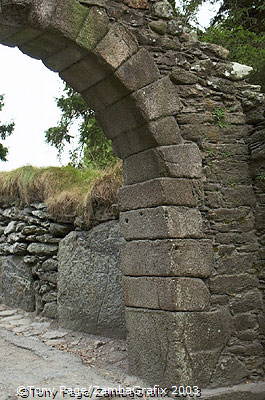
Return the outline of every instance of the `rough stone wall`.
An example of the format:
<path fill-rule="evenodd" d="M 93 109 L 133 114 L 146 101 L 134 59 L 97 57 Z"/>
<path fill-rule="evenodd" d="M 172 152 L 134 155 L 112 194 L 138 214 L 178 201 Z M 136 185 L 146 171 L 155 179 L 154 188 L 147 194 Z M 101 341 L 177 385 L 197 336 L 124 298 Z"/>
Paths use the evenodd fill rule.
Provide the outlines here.
<path fill-rule="evenodd" d="M 254 265 L 256 270 L 259 281 L 259 287 L 262 291 L 263 295 L 263 304 L 265 304 L 265 221 L 265 120 L 264 116 L 265 104 L 264 96 L 258 92 L 247 91 L 245 94 L 248 95 L 243 100 L 249 122 L 251 122 L 252 126 L 247 142 L 249 144 L 250 154 L 250 168 L 253 185 L 257 201 L 253 210 L 255 219 L 255 225 L 258 242 L 258 249 L 257 258 Z M 263 307 L 263 314 L 259 314 L 261 340 L 265 348 L 265 311 Z"/>
<path fill-rule="evenodd" d="M 0 276 L 1 284 L 1 297 L 3 302 L 8 305 L 21 308 L 27 311 L 34 311 L 48 317 L 57 318 L 57 287 L 58 265 L 57 255 L 59 242 L 73 229 L 73 225 L 69 224 L 59 224 L 49 218 L 45 204 L 36 203 L 24 208 L 15 206 L 5 205 L 0 208 L 0 256 L 1 272 Z"/>
<path fill-rule="evenodd" d="M 161 74 L 167 76 L 177 85 L 177 90 L 182 106 L 176 117 L 179 128 L 179 143 L 196 144 L 200 151 L 203 162 L 203 178 L 194 173 L 193 181 L 183 182 L 183 186 L 178 187 L 178 196 L 188 197 L 185 191 L 191 182 L 203 220 L 204 237 L 213 240 L 213 270 L 207 279 L 208 270 L 204 276 L 202 268 L 198 268 L 210 292 L 210 310 L 217 311 L 230 322 L 230 337 L 218 356 L 213 367 L 209 384 L 214 386 L 238 383 L 245 379 L 258 379 L 264 376 L 264 304 L 261 288 L 264 296 L 264 149 L 264 95 L 260 93 L 260 87 L 248 84 L 243 79 L 251 69 L 227 61 L 228 51 L 216 45 L 199 42 L 193 34 L 187 33 L 179 21 L 172 19 L 171 9 L 165 1 L 153 2 L 153 14 L 144 15 L 142 10 L 131 10 L 125 17 L 118 15 L 134 32 L 140 44 L 152 54 Z M 132 166 L 128 160 L 127 172 L 131 184 L 141 180 L 138 171 L 132 178 Z M 251 164 L 250 149 L 254 158 L 260 161 Z M 146 152 L 140 160 L 144 163 L 150 153 Z M 150 177 L 150 168 L 142 173 Z M 190 276 L 196 276 L 195 264 Z M 200 308 L 200 298 L 196 297 L 196 304 Z M 133 286 L 128 286 L 124 293 L 128 293 Z M 135 297 L 131 304 L 140 304 Z M 153 184 L 148 190 L 157 190 Z M 166 158 L 162 151 L 159 157 Z M 260 171 L 253 174 L 253 168 Z M 137 292 L 134 285 L 134 293 L 137 298 Z M 164 130 L 168 128 L 164 120 Z M 127 257 L 124 264 L 130 263 Z M 202 303 L 205 308 L 205 297 Z M 166 81 L 164 81 L 166 95 Z"/>
<path fill-rule="evenodd" d="M 109 221 L 102 222 L 95 226 L 87 227 L 86 232 L 74 224 L 81 221 L 75 219 L 75 223 L 63 223 L 62 219 L 69 221 L 69 217 L 61 218 L 59 223 L 47 212 L 47 206 L 43 203 L 35 203 L 25 207 L 4 205 L 0 210 L 0 301 L 12 307 L 16 307 L 48 317 L 58 319 L 61 326 L 90 333 L 124 337 L 126 333 L 124 313 L 124 306 L 121 282 L 122 274 L 119 261 L 119 253 L 124 241 L 121 236 L 118 221 L 113 220 L 115 215 L 108 214 Z"/>
<path fill-rule="evenodd" d="M 218 46 L 198 42 L 194 36 L 188 33 L 174 16 L 168 1 L 123 0 L 119 1 L 98 0 L 39 2 L 11 0 L 2 4 L 1 43 L 11 46 L 17 45 L 25 53 L 42 60 L 47 67 L 55 71 L 83 96 L 96 113 L 117 154 L 124 159 L 125 187 L 120 191 L 121 229 L 127 242 L 122 253 L 130 364 L 131 371 L 156 384 L 167 386 L 178 383 L 196 383 L 204 387 L 209 386 L 226 385 L 248 379 L 260 379 L 264 374 L 263 365 L 264 355 L 261 344 L 264 339 L 263 305 L 261 301 L 264 226 L 262 220 L 264 201 L 262 182 L 262 167 L 253 157 L 264 145 L 262 132 L 263 122 L 262 95 L 242 80 L 250 69 L 227 62 L 228 51 Z M 262 108 L 256 120 L 257 104 Z"/>

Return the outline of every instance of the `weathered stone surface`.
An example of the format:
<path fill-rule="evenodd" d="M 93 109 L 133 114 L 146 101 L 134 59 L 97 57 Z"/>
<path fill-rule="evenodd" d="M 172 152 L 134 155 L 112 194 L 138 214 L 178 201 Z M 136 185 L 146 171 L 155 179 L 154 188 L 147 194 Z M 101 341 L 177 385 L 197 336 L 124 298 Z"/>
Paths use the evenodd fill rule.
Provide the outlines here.
<path fill-rule="evenodd" d="M 121 273 L 118 262 L 118 255 L 119 249 L 123 241 L 120 236 L 118 223 L 114 221 L 104 224 L 100 225 L 88 232 L 72 232 L 66 238 L 61 241 L 58 254 L 59 264 L 59 272 L 58 287 L 59 291 L 58 304 L 59 319 L 62 326 L 92 333 L 99 333 L 107 335 L 125 335 L 125 325 L 123 313 L 123 305 L 121 285 Z"/>
<path fill-rule="evenodd" d="M 209 305 L 210 294 L 206 286 L 201 279 L 193 278 L 179 278 L 129 277 L 124 277 L 123 282 L 125 305 L 132 307 L 152 309 L 157 309 L 173 311 L 201 311 L 207 309 Z"/>
<path fill-rule="evenodd" d="M 169 115 L 174 115 L 178 113 L 182 107 L 181 101 L 179 100 L 178 93 L 176 87 L 170 80 L 168 77 L 159 80 L 134 93 L 133 97 L 136 101 L 139 108 L 143 114 L 145 118 L 152 120 L 161 117 Z"/>
<path fill-rule="evenodd" d="M 236 230 L 240 230 L 244 232 L 253 230 L 254 224 L 254 216 L 251 210 L 247 207 L 239 207 L 235 209 L 228 209 L 220 208 L 216 210 L 209 211 L 209 219 L 216 228 L 221 232 L 230 232 Z"/>
<path fill-rule="evenodd" d="M 54 271 L 58 270 L 58 261 L 53 259 L 48 259 L 42 263 L 41 268 L 42 270 L 47 272 L 50 271 Z"/>
<path fill-rule="evenodd" d="M 217 276 L 210 279 L 210 288 L 211 292 L 218 294 L 230 294 L 232 295 L 247 289 L 252 289 L 257 287 L 257 279 L 254 275 L 246 274 L 239 274 L 237 275 L 227 275 Z"/>
<path fill-rule="evenodd" d="M 259 309 L 261 310 L 263 306 L 262 296 L 261 292 L 257 289 L 252 290 L 254 291 L 250 291 L 246 293 L 235 295 L 230 301 L 230 308 L 233 314 L 242 313 L 243 313 L 254 310 Z"/>
<path fill-rule="evenodd" d="M 256 199 L 254 191 L 252 186 L 241 185 L 237 185 L 234 187 L 227 187 L 222 189 L 222 193 L 223 195 L 224 201 L 227 207 L 235 207 L 240 205 L 243 206 L 254 206 L 256 203 Z"/>
<path fill-rule="evenodd" d="M 47 255 L 51 255 L 56 254 L 58 250 L 58 246 L 56 245 L 47 244 L 39 243 L 33 243 L 29 245 L 27 249 L 30 254 Z"/>
<path fill-rule="evenodd" d="M 81 0 L 78 2 L 82 5 L 87 6 L 97 6 L 105 8 L 107 7 L 107 0 Z"/>
<path fill-rule="evenodd" d="M 88 56 L 74 64 L 68 68 L 64 70 L 59 74 L 61 78 L 69 83 L 76 91 L 83 92 L 91 86 L 97 83 L 105 78 L 108 74 L 108 73 L 99 62 L 97 58 L 93 54 L 89 54 Z"/>
<path fill-rule="evenodd" d="M 57 299 L 57 292 L 50 291 L 50 292 L 45 293 L 42 298 L 44 302 L 48 302 L 47 303 L 55 301 L 56 303 Z"/>
<path fill-rule="evenodd" d="M 99 82 L 95 85 L 86 90 L 82 93 L 82 97 L 86 100 L 87 104 L 93 109 L 99 111 L 103 110 L 103 113 L 105 108 L 122 99 L 129 94 L 129 91 L 123 83 L 114 75 L 110 75 L 105 79 Z"/>
<path fill-rule="evenodd" d="M 146 122 L 143 116 L 140 112 L 136 105 L 135 100 L 130 95 L 101 111 L 97 113 L 97 117 L 105 133 L 108 138 L 113 139 L 120 135 L 122 133 L 128 131 L 128 129 L 133 129 L 144 125 Z M 109 122 L 111 119 L 112 125 L 110 126 Z"/>
<path fill-rule="evenodd" d="M 235 328 L 237 332 L 241 331 L 245 331 L 249 329 L 257 329 L 258 327 L 258 325 L 257 316 L 249 313 L 250 314 L 247 313 L 243 314 L 237 314 L 234 318 L 233 320 Z"/>
<path fill-rule="evenodd" d="M 55 285 L 55 286 L 57 285 L 58 277 L 58 273 L 54 271 L 44 272 L 40 271 L 37 273 L 41 281 L 47 282 Z"/>
<path fill-rule="evenodd" d="M 84 49 L 77 47 L 78 46 L 69 45 L 69 46 L 43 60 L 42 59 L 43 64 L 47 66 L 50 69 L 56 72 L 60 72 L 68 68 L 79 61 L 87 55 L 87 54 Z"/>
<path fill-rule="evenodd" d="M 7 235 L 11 233 L 16 231 L 17 221 L 11 221 L 8 225 L 4 230 L 4 234 Z"/>
<path fill-rule="evenodd" d="M 130 7 L 138 9 L 148 9 L 149 7 L 148 0 L 124 0 L 122 1 Z"/>
<path fill-rule="evenodd" d="M 233 232 L 229 233 L 217 233 L 216 236 L 217 241 L 222 244 L 230 244 L 232 243 L 236 245 L 242 245 L 240 246 L 243 252 L 245 248 L 241 246 L 245 245 L 243 246 L 253 246 L 254 250 L 254 251 L 259 249 L 258 248 L 257 239 L 253 233 L 254 232 L 242 232 L 240 233 L 236 232 Z"/>
<path fill-rule="evenodd" d="M 0 246 L 0 255 L 8 255 L 10 253 L 10 249 L 9 245 L 5 243 L 1 243 Z"/>
<path fill-rule="evenodd" d="M 184 125 L 188 124 L 193 125 L 198 124 L 198 125 L 210 123 L 212 124 L 216 123 L 216 118 L 213 112 L 206 111 L 199 114 L 194 112 L 185 113 L 185 108 L 182 114 L 178 115 L 178 120 L 179 124 Z M 242 125 L 246 124 L 246 116 L 242 113 L 232 114 L 234 113 L 225 113 L 225 121 L 227 124 Z M 184 71 L 184 75 L 183 79 L 180 71 L 176 70 L 176 79 L 182 80 L 181 84 L 188 84 L 188 81 L 196 78 L 196 75 L 190 73 L 186 77 L 186 71 Z M 209 128 L 209 125 L 205 125 L 205 129 Z M 210 143 L 207 143 L 207 146 L 210 147 Z M 233 144 L 230 144 L 232 149 Z M 171 78 L 173 81 L 172 77 Z"/>
<path fill-rule="evenodd" d="M 162 146 L 178 144 L 182 143 L 183 141 L 180 134 L 180 130 L 175 118 L 170 116 L 166 117 L 163 117 L 149 123 L 149 127 L 151 135 L 155 140 L 156 146 Z"/>
<path fill-rule="evenodd" d="M 121 211 L 165 205 L 194 206 L 198 205 L 199 198 L 202 194 L 202 188 L 197 180 L 163 178 L 162 178 L 158 178 L 141 183 L 132 185 L 124 186 L 120 189 L 119 194 L 120 209 Z"/>
<path fill-rule="evenodd" d="M 157 21 L 151 21 L 149 25 L 152 30 L 157 33 L 162 35 L 166 33 L 167 27 L 167 23 L 165 21 L 159 20 Z"/>
<path fill-rule="evenodd" d="M 227 94 L 234 94 L 236 93 L 236 89 L 232 82 L 230 82 L 225 79 L 213 77 L 210 77 L 207 82 L 207 85 L 212 89 L 218 92 L 221 92 Z"/>
<path fill-rule="evenodd" d="M 27 244 L 23 243 L 16 242 L 18 243 L 15 243 L 10 247 L 9 252 L 14 254 L 17 255 L 25 255 L 27 251 Z"/>
<path fill-rule="evenodd" d="M 220 255 L 216 263 L 216 270 L 218 274 L 232 274 L 245 273 L 249 273 L 253 272 L 253 262 L 254 264 L 253 254 L 249 253 L 245 254 L 243 254 L 239 252 L 233 252 L 229 254 Z"/>
<path fill-rule="evenodd" d="M 159 17 L 165 18 L 167 19 L 173 16 L 173 10 L 171 4 L 166 0 L 161 0 L 163 1 L 158 1 L 154 3 L 153 8 L 154 14 Z"/>
<path fill-rule="evenodd" d="M 256 228 L 257 230 L 262 231 L 264 229 L 265 225 L 264 220 L 265 222 L 265 207 L 261 205 L 262 206 L 257 207 L 255 213 L 255 222 Z"/>
<path fill-rule="evenodd" d="M 50 23 L 52 29 L 54 29 L 62 33 L 67 37 L 71 39 L 75 39 L 80 31 L 85 21 L 89 11 L 86 7 L 82 7 L 78 2 L 74 2 L 70 0 L 57 0 L 55 9 L 53 13 L 48 22 Z"/>
<path fill-rule="evenodd" d="M 119 136 L 114 138 L 113 143 L 113 147 L 116 154 L 123 159 L 135 153 L 138 153 L 149 148 L 160 146 L 171 145 L 179 144 L 183 142 L 180 134 L 180 130 L 175 118 L 173 117 L 163 117 L 146 125 L 126 132 Z"/>
<path fill-rule="evenodd" d="M 65 225 L 55 223 L 51 223 L 49 229 L 49 231 L 53 236 L 61 238 L 62 237 L 63 237 L 70 232 L 73 228 L 71 225 Z"/>
<path fill-rule="evenodd" d="M 47 232 L 47 230 L 46 229 L 36 225 L 27 225 L 22 229 L 21 233 L 25 235 L 30 235 L 43 234 Z"/>
<path fill-rule="evenodd" d="M 34 241 L 36 240 L 42 243 L 54 244 L 58 244 L 60 242 L 60 238 L 54 236 L 50 234 L 45 234 L 43 235 L 39 235 L 35 236 L 35 240 Z M 28 238 L 29 240 L 29 237 Z"/>
<path fill-rule="evenodd" d="M 19 46 L 19 49 L 24 53 L 31 56 L 32 58 L 41 59 L 45 59 L 53 54 L 58 52 L 70 44 L 64 37 L 49 32 L 43 34 L 32 40 Z"/>
<path fill-rule="evenodd" d="M 21 31 L 21 27 L 15 26 L 17 25 L 11 26 L 10 24 L 10 26 L 2 24 L 2 14 L 1 17 L 1 27 L 0 38 L 2 43 L 2 40 L 7 43 L 6 38 L 11 37 L 16 34 L 20 32 Z M 13 42 L 11 45 L 13 46 Z M 0 11 L 1 13 L 1 8 Z M 7 45 L 9 44 L 5 44 Z"/>
<path fill-rule="evenodd" d="M 109 26 L 109 19 L 105 10 L 101 8 L 95 7 L 91 7 L 83 25 L 76 39 L 77 43 L 88 50 L 93 50 L 103 37 L 107 34 Z"/>
<path fill-rule="evenodd" d="M 170 75 L 171 80 L 176 84 L 190 84 L 188 85 L 194 84 L 198 82 L 198 78 L 195 74 L 182 69 L 177 67 L 175 67 L 172 71 Z"/>
<path fill-rule="evenodd" d="M 134 211 L 122 212 L 120 218 L 121 231 L 125 238 L 129 240 L 136 239 L 145 239 L 182 238 L 202 238 L 202 221 L 201 216 L 198 210 L 183 207 L 165 206 L 136 210 Z"/>
<path fill-rule="evenodd" d="M 240 383 L 244 381 L 249 375 L 249 371 L 246 367 L 238 358 L 234 356 L 230 356 L 226 355 L 221 358 L 218 363 L 213 376 L 212 380 L 216 386 L 221 386 L 232 385 L 236 383 Z"/>
<path fill-rule="evenodd" d="M 238 62 L 232 62 L 231 65 L 231 69 L 229 72 L 227 69 L 226 74 L 226 76 L 230 79 L 237 81 L 237 80 L 241 80 L 248 76 L 253 70 L 253 68 L 252 67 L 237 63 Z"/>
<path fill-rule="evenodd" d="M 213 251 L 211 241 L 207 240 L 186 240 L 150 240 L 131 241 L 122 246 L 121 255 L 121 265 L 124 274 L 132 276 L 176 276 L 207 277 L 210 275 L 213 265 Z"/>
<path fill-rule="evenodd" d="M 109 31 L 106 35 L 100 42 L 94 50 L 95 54 L 99 56 L 102 61 L 108 65 L 106 66 L 116 69 L 124 62 L 134 54 L 138 51 L 138 46 L 134 37 L 129 31 L 119 24 L 112 24 Z"/>
<path fill-rule="evenodd" d="M 251 178 L 248 163 L 239 161 L 230 161 L 227 160 L 223 161 L 214 161 L 210 167 L 205 168 L 205 174 L 209 181 L 210 182 L 220 183 L 224 184 L 233 185 L 240 185 L 244 184 L 249 185 L 251 182 Z"/>
<path fill-rule="evenodd" d="M 181 84 L 177 84 L 176 89 L 178 94 L 180 98 L 185 99 L 197 99 L 198 101 L 202 99 L 203 98 L 203 94 L 204 88 L 200 85 L 199 84 L 193 85 Z"/>
<path fill-rule="evenodd" d="M 55 300 L 54 302 L 50 302 L 45 304 L 44 307 L 43 312 L 42 310 L 42 315 L 49 318 L 56 319 L 58 318 L 58 308 L 57 303 Z"/>
<path fill-rule="evenodd" d="M 160 177 L 196 178 L 200 178 L 202 173 L 202 162 L 201 155 L 198 148 L 195 144 L 191 143 L 192 144 L 182 144 L 174 146 L 164 146 L 148 150 L 127 158 L 124 163 L 125 184 L 131 184 Z M 142 169 L 137 168 L 140 164 Z"/>
<path fill-rule="evenodd" d="M 248 141 L 252 159 L 257 160 L 262 159 L 260 160 L 265 159 L 265 136 L 264 131 L 260 131 L 256 132 L 252 135 L 251 136 Z"/>
<path fill-rule="evenodd" d="M 159 71 L 152 58 L 149 52 L 145 49 L 140 49 L 140 50 L 119 67 L 115 73 L 115 75 L 125 86 L 129 91 L 134 91 L 139 89 L 150 84 L 159 78 Z"/>
<path fill-rule="evenodd" d="M 247 344 L 244 343 L 236 344 L 229 347 L 229 349 L 231 353 L 239 356 L 240 357 L 248 357 L 259 356 L 263 357 L 264 354 L 264 350 L 263 345 L 257 340 Z"/>
<path fill-rule="evenodd" d="M 4 303 L 10 306 L 22 308 L 26 311 L 34 311 L 35 307 L 35 302 L 33 286 L 33 279 L 30 267 L 23 262 L 23 257 L 16 256 L 1 257 L 0 262 L 2 271 L 1 276 L 2 298 Z"/>
<path fill-rule="evenodd" d="M 248 126 L 244 126 L 240 127 L 236 126 L 229 126 L 222 128 L 216 125 L 191 124 L 187 124 L 181 128 L 182 134 L 184 139 L 189 140 L 200 143 L 203 140 L 208 140 L 214 143 L 222 142 L 227 143 L 231 142 L 231 138 L 235 139 L 240 139 L 248 136 L 249 130 Z"/>
<path fill-rule="evenodd" d="M 128 340 L 130 355 L 131 353 L 130 366 L 132 373 L 143 376 L 149 383 L 169 387 L 177 383 L 187 385 L 200 383 L 200 387 L 204 387 L 208 385 L 211 377 L 211 372 L 217 361 L 220 353 L 231 333 L 231 319 L 225 310 L 209 313 L 205 312 L 175 313 L 163 311 L 139 310 L 130 308 L 126 308 L 126 319 L 129 332 Z M 189 363 L 186 363 L 186 357 L 189 357 Z"/>
<path fill-rule="evenodd" d="M 207 53 L 209 53 L 217 57 L 217 58 L 221 58 L 225 59 L 227 58 L 229 54 L 229 50 L 228 50 L 221 46 L 211 43 L 210 43 L 203 42 L 199 43 L 200 48 L 202 48 Z"/>

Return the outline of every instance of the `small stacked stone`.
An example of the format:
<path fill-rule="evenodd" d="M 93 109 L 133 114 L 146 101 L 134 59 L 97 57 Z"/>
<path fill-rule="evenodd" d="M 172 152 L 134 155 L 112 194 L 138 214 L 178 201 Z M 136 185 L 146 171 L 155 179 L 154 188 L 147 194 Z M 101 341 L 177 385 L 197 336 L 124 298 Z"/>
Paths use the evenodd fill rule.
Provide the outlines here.
<path fill-rule="evenodd" d="M 42 203 L 34 203 L 27 207 L 21 208 L 14 206 L 5 206 L 0 209 L 0 223 L 1 227 L 0 246 L 0 256 L 1 296 L 4 303 L 11 306 L 19 306 L 27 311 L 36 311 L 37 314 L 41 313 L 45 316 L 53 318 L 57 318 L 57 285 L 58 265 L 57 256 L 59 241 L 75 228 L 70 224 L 59 224 L 49 218 L 46 205 Z"/>

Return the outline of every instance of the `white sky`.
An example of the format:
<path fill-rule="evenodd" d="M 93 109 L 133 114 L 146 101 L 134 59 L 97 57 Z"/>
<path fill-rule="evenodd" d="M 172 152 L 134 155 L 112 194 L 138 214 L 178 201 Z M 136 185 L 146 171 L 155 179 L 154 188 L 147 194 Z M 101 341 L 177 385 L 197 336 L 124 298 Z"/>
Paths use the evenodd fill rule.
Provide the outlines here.
<path fill-rule="evenodd" d="M 58 97 L 62 93 L 63 83 L 57 75 L 49 70 L 39 61 L 32 59 L 25 55 L 15 48 L 11 48 L 0 45 L 0 94 L 5 94 L 5 107 L 0 115 L 0 122 L 2 123 L 14 120 L 15 124 L 15 131 L 3 144 L 9 148 L 8 162 L 0 162 L 0 170 L 10 170 L 25 165 L 43 166 L 60 165 L 57 157 L 57 153 L 55 149 L 45 143 L 44 136 L 44 131 L 50 127 L 56 125 L 60 115 L 57 107 L 55 103 L 55 97 Z M 205 3 L 201 8 L 198 17 L 201 26 L 206 26 L 214 14 L 216 8 Z M 68 157 L 65 155 L 62 160 L 63 165 L 68 162 Z"/>
<path fill-rule="evenodd" d="M 209 25 L 211 20 L 219 9 L 221 1 L 213 5 L 208 1 L 207 0 L 200 8 L 198 14 L 198 21 L 200 25 L 201 28 L 210 26 Z"/>

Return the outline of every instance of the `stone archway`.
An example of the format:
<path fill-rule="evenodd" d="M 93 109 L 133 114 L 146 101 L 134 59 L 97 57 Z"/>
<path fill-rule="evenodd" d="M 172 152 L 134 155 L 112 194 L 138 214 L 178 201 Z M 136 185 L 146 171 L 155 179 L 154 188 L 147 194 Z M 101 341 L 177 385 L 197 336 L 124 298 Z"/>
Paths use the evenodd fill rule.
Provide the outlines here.
<path fill-rule="evenodd" d="M 215 195 L 213 186 L 224 182 L 226 177 L 218 175 L 218 165 L 211 170 L 204 156 L 207 144 L 209 151 L 217 151 L 216 161 L 220 161 L 220 152 L 225 152 L 231 136 L 234 150 L 244 172 L 248 162 L 240 161 L 241 153 L 245 151 L 246 145 L 236 146 L 248 131 L 244 114 L 238 99 L 240 89 L 231 64 L 225 61 L 228 52 L 218 46 L 202 44 L 193 41 L 192 37 L 182 32 L 167 1 L 63 0 L 1 0 L 0 43 L 9 46 L 17 46 L 24 53 L 41 60 L 50 69 L 59 73 L 62 78 L 85 98 L 89 106 L 94 109 L 107 137 L 112 139 L 115 152 L 124 160 L 125 185 L 120 192 L 121 226 L 127 243 L 122 254 L 124 277 L 124 291 L 131 372 L 146 379 L 151 383 L 166 386 L 181 384 L 196 384 L 203 387 L 220 385 L 218 372 L 226 361 L 228 371 L 240 366 L 244 371 L 233 379 L 222 377 L 224 384 L 239 383 L 248 374 L 244 363 L 238 360 L 226 348 L 233 338 L 235 317 L 223 303 L 231 291 L 235 298 L 240 288 L 257 290 L 256 277 L 245 271 L 238 282 L 238 270 L 218 274 L 213 248 L 221 254 L 228 240 L 217 234 L 228 231 L 221 226 L 226 218 L 233 227 L 241 217 L 251 224 L 250 230 L 254 229 L 252 218 L 248 221 L 249 213 L 255 198 L 248 173 L 245 181 L 238 183 L 249 187 L 248 198 L 234 206 L 243 206 L 243 214 L 221 211 L 224 207 Z M 217 111 L 221 102 L 232 104 L 228 122 L 233 128 L 230 133 L 223 132 Z M 189 71 L 188 61 L 192 53 L 195 58 L 193 69 Z M 231 166 L 230 171 L 236 180 L 239 172 Z M 248 362 L 247 350 L 241 355 Z M 185 50 L 180 51 L 181 42 L 185 43 Z M 236 252 L 240 245 L 236 243 Z"/>

